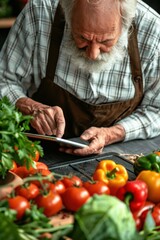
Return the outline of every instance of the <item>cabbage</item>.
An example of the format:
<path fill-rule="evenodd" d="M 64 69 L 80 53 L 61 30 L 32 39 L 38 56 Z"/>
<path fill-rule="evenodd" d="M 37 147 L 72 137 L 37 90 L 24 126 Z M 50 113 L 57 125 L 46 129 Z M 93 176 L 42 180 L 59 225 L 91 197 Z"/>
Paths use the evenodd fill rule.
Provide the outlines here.
<path fill-rule="evenodd" d="M 121 201 L 115 197 L 107 195 L 95 195 L 89 199 L 86 204 L 85 204 L 75 213 L 75 217 L 74 226 L 72 231 L 69 236 L 74 240 L 134 240 L 138 240 L 138 234 L 136 228 L 135 222 L 130 211 L 126 205 Z"/>

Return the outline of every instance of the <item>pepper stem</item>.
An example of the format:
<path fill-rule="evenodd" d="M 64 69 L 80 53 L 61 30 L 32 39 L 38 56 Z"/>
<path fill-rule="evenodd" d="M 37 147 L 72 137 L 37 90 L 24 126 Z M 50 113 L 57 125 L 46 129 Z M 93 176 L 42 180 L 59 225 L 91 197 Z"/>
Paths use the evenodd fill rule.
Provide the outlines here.
<path fill-rule="evenodd" d="M 113 179 L 116 177 L 116 172 L 120 171 L 119 170 L 116 166 L 115 168 L 108 172 L 106 173 L 108 174 L 106 174 L 108 178 Z"/>
<path fill-rule="evenodd" d="M 131 200 L 133 200 L 133 194 L 128 192 L 128 193 L 125 194 L 125 196 L 124 201 L 125 203 L 129 208 Z"/>

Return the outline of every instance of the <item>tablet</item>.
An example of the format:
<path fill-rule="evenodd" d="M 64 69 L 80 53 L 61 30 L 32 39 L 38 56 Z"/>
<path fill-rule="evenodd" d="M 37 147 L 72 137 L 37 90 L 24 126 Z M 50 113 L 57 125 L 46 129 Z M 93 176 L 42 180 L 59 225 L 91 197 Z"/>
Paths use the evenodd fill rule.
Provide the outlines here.
<path fill-rule="evenodd" d="M 31 133 L 25 133 L 26 136 L 32 138 L 44 140 L 52 141 L 56 142 L 60 144 L 60 146 L 65 147 L 72 148 L 70 147 L 74 148 L 72 147 L 77 148 L 83 148 L 87 146 L 87 142 L 86 144 L 78 142 L 79 141 L 74 140 L 70 140 L 57 137 L 53 136 L 44 135 Z"/>

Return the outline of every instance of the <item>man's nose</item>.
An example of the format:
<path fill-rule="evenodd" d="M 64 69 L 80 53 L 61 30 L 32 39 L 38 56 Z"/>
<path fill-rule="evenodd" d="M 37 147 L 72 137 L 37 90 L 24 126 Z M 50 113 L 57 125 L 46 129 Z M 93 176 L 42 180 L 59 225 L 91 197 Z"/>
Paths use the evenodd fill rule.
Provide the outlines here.
<path fill-rule="evenodd" d="M 98 44 L 96 43 L 90 43 L 86 49 L 86 54 L 89 59 L 93 60 L 97 59 L 100 53 L 100 48 Z"/>

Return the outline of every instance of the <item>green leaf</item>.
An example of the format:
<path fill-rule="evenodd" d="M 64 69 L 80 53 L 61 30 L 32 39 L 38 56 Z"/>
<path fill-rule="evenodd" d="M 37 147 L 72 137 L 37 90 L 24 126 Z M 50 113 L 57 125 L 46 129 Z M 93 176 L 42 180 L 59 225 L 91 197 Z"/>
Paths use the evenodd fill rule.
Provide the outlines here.
<path fill-rule="evenodd" d="M 155 226 L 155 222 L 152 216 L 151 212 L 150 210 L 147 214 L 143 229 L 145 232 L 149 232 L 154 229 L 156 225 Z"/>
<path fill-rule="evenodd" d="M 6 173 L 12 166 L 11 162 L 13 160 L 20 165 L 24 165 L 28 168 L 30 166 L 34 166 L 33 159 L 36 150 L 40 151 L 40 156 L 43 156 L 43 150 L 41 146 L 40 147 L 39 142 L 32 142 L 30 139 L 29 141 L 28 137 L 23 133 L 31 127 L 29 125 L 32 118 L 31 116 L 25 116 L 12 105 L 6 97 L 5 97 L 0 100 L 0 176 L 4 177 Z M 16 150 L 15 148 L 16 145 Z"/>
<path fill-rule="evenodd" d="M 21 239 L 18 232 L 18 227 L 4 215 L 5 214 L 0 213 L 0 239 L 3 240 L 21 240 Z"/>

